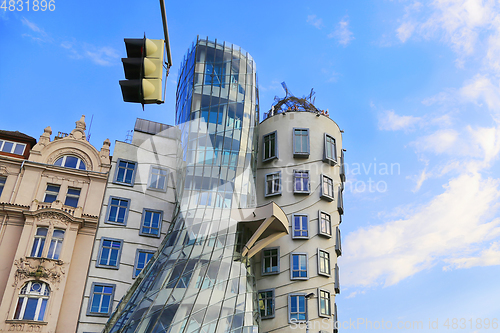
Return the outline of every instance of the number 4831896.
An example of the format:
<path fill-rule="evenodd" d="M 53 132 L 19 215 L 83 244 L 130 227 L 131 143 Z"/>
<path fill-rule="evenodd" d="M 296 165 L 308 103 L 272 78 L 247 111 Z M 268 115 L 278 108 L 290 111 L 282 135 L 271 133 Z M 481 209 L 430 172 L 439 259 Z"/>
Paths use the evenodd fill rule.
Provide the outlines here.
<path fill-rule="evenodd" d="M 5 11 L 25 11 L 23 10 L 30 11 L 47 11 L 45 10 L 54 11 L 55 9 L 55 0 L 30 0 L 25 1 L 19 0 L 2 0 L 0 7 L 2 9 Z"/>

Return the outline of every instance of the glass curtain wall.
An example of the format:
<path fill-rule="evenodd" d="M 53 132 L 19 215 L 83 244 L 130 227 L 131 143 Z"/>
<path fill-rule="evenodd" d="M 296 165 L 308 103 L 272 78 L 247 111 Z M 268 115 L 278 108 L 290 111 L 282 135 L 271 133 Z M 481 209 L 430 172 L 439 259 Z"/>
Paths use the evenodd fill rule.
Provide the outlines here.
<path fill-rule="evenodd" d="M 255 130 L 258 123 L 258 95 L 255 65 L 251 56 L 239 47 L 199 38 L 186 55 L 181 66 L 176 99 L 176 122 L 181 130 L 182 158 L 179 162 L 177 189 L 178 204 L 171 228 L 160 249 L 140 275 L 109 321 L 104 332 L 184 333 L 191 332 L 257 332 L 258 311 L 254 277 L 251 260 L 241 255 L 242 247 L 252 235 L 231 218 L 231 210 L 255 206 L 254 170 L 255 164 L 254 148 L 257 137 Z"/>

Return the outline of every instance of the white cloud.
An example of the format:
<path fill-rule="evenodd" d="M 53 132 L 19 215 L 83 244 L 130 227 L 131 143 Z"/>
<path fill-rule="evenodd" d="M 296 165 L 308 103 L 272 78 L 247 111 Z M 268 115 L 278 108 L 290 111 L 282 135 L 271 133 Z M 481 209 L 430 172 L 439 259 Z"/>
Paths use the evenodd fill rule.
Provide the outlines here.
<path fill-rule="evenodd" d="M 22 23 L 27 26 L 33 31 L 37 33 L 39 33 L 43 35 L 46 35 L 46 33 L 34 23 L 28 20 L 24 17 L 21 20 Z"/>
<path fill-rule="evenodd" d="M 347 235 L 344 242 L 343 273 L 343 280 L 346 285 L 370 286 L 379 284 L 392 285 L 420 271 L 428 268 L 443 260 L 456 259 L 457 253 L 462 253 L 472 246 L 500 235 L 500 220 L 487 220 L 497 209 L 500 192 L 500 180 L 484 179 L 478 174 L 465 173 L 449 182 L 442 194 L 438 195 L 408 218 L 384 223 L 384 224 L 360 229 Z"/>
<path fill-rule="evenodd" d="M 443 129 L 435 132 L 429 135 L 418 138 L 413 144 L 421 151 L 427 151 L 432 152 L 438 154 L 446 153 L 455 154 L 456 152 L 454 148 L 456 142 L 459 136 L 458 132 L 453 129 Z"/>
<path fill-rule="evenodd" d="M 119 56 L 118 52 L 114 49 L 109 47 L 96 47 L 92 45 L 86 44 L 84 54 L 95 63 L 99 65 L 106 66 L 112 65 L 117 63 Z"/>
<path fill-rule="evenodd" d="M 405 22 L 401 24 L 396 31 L 397 31 L 397 36 L 400 40 L 400 41 L 404 43 L 412 34 L 415 28 L 415 24 L 414 24 L 410 22 Z"/>
<path fill-rule="evenodd" d="M 338 40 L 339 44 L 341 44 L 345 46 L 347 45 L 354 39 L 353 34 L 349 29 L 349 22 L 346 17 L 339 22 L 337 27 L 333 32 L 328 35 L 328 38 L 334 38 Z"/>
<path fill-rule="evenodd" d="M 489 248 L 480 251 L 479 255 L 472 258 L 472 256 L 460 258 L 445 260 L 451 265 L 444 267 L 444 270 L 449 270 L 452 268 L 469 268 L 477 266 L 485 266 L 500 265 L 500 242 L 493 242 Z"/>
<path fill-rule="evenodd" d="M 494 117 L 497 122 L 500 122 L 500 84 L 497 82 L 495 85 L 490 78 L 485 75 L 478 74 L 463 87 L 460 91 L 463 97 L 473 102 L 484 101 L 492 112 Z"/>
<path fill-rule="evenodd" d="M 321 29 L 323 26 L 323 22 L 321 18 L 317 18 L 316 15 L 308 15 L 307 19 L 307 23 L 308 23 L 314 26 L 319 29 Z"/>
<path fill-rule="evenodd" d="M 412 116 L 400 116 L 396 114 L 393 110 L 388 110 L 379 114 L 378 125 L 379 129 L 382 130 L 392 131 L 401 130 L 405 130 L 410 129 L 416 124 L 420 121 L 420 118 Z"/>

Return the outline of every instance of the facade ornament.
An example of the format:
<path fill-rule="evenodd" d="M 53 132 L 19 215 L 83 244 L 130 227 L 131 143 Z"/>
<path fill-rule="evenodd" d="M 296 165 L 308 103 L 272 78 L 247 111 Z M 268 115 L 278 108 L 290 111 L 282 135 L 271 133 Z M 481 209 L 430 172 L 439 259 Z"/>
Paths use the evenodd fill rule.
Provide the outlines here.
<path fill-rule="evenodd" d="M 44 129 L 44 133 L 40 136 L 40 138 L 38 142 L 32 149 L 32 150 L 37 151 L 41 151 L 44 147 L 50 143 L 50 137 L 52 133 L 51 127 L 49 126 L 48 126 Z"/>
<path fill-rule="evenodd" d="M 13 288 L 17 286 L 19 282 L 31 279 L 38 280 L 42 279 L 46 281 L 49 281 L 53 284 L 58 284 L 64 276 L 65 274 L 64 264 L 62 260 L 53 260 L 41 258 L 21 258 L 14 261 L 14 264 L 17 268 L 15 272 Z"/>
<path fill-rule="evenodd" d="M 103 142 L 103 145 L 101 149 L 99 154 L 101 162 L 101 164 L 110 164 L 109 153 L 110 155 L 110 141 L 111 140 L 107 139 Z"/>
<path fill-rule="evenodd" d="M 85 119 L 85 115 L 81 115 L 83 116 L 79 120 L 75 122 L 76 126 L 75 129 L 73 129 L 69 136 L 75 139 L 80 140 L 86 141 L 85 131 L 86 127 Z"/>

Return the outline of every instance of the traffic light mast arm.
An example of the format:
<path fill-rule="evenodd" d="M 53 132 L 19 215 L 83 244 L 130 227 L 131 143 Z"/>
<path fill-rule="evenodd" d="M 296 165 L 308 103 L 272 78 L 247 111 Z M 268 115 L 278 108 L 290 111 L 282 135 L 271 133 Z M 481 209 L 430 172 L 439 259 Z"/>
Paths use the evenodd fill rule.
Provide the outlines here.
<path fill-rule="evenodd" d="M 160 4 L 162 16 L 164 34 L 165 40 L 165 44 L 167 57 L 167 61 L 165 62 L 167 66 L 167 77 L 169 72 L 169 70 L 170 66 L 171 68 L 172 62 L 170 48 L 169 37 L 168 30 L 166 13 L 165 4 L 164 0 L 160 0 Z"/>

